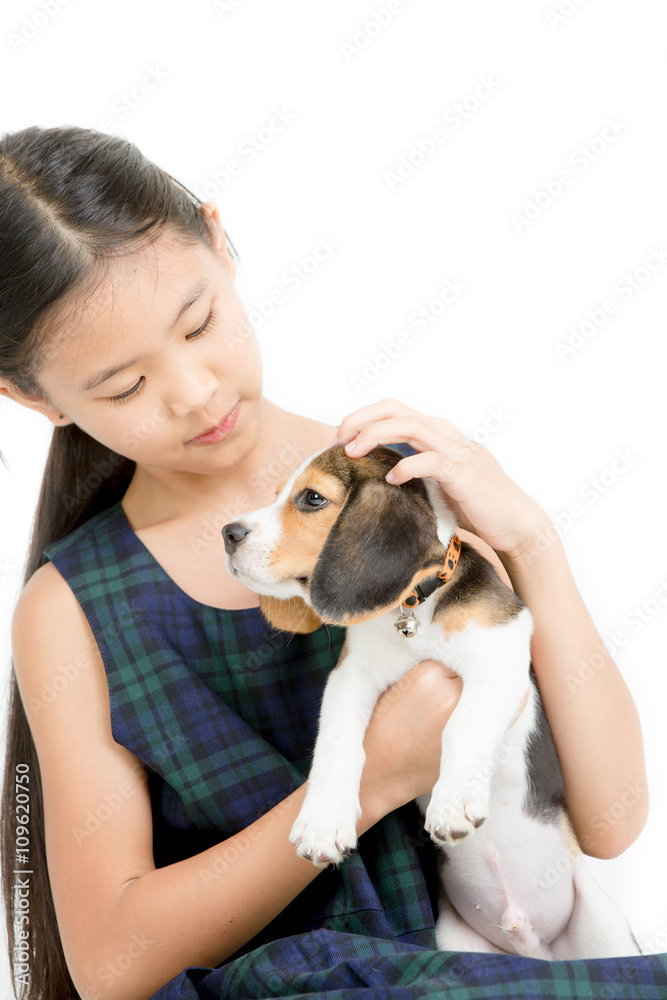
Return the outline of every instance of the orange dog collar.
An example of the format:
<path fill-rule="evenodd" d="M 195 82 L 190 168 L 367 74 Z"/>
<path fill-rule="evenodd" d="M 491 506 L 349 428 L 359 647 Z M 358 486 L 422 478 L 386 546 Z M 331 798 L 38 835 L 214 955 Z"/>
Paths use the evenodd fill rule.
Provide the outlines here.
<path fill-rule="evenodd" d="M 453 534 L 451 538 L 443 567 L 435 576 L 422 580 L 402 603 L 403 608 L 414 608 L 420 604 L 438 587 L 448 582 L 454 574 L 459 560 L 461 548 L 461 541 L 457 535 Z"/>

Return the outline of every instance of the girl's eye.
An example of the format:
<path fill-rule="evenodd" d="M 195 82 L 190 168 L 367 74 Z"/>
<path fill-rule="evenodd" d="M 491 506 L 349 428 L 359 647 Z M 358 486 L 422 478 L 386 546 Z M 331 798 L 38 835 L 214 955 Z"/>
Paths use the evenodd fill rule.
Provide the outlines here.
<path fill-rule="evenodd" d="M 127 401 L 138 393 L 145 380 L 143 375 L 138 383 L 128 391 L 122 394 L 116 396 L 108 397 L 108 401 L 115 403 L 121 403 Z M 215 319 L 217 315 L 212 308 L 207 318 L 203 325 L 197 330 L 187 336 L 185 340 L 191 340 L 196 339 L 201 336 Z"/>
<path fill-rule="evenodd" d="M 216 319 L 216 315 L 215 310 L 211 309 L 203 325 L 197 330 L 191 334 L 186 337 L 186 340 L 191 340 L 195 339 L 203 334 L 211 323 Z"/>
<path fill-rule="evenodd" d="M 139 392 L 143 381 L 143 375 L 138 383 L 131 389 L 124 393 L 118 396 L 108 397 L 108 400 L 114 403 L 121 403 L 131 398 Z"/>

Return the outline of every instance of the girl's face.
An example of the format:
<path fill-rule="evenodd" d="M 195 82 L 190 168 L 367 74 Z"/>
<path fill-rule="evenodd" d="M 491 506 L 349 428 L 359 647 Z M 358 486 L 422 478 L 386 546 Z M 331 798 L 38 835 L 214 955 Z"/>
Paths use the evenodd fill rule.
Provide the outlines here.
<path fill-rule="evenodd" d="M 74 313 L 74 329 L 52 353 L 37 378 L 57 409 L 46 413 L 59 427 L 70 421 L 114 451 L 149 469 L 198 473 L 222 471 L 236 464 L 256 442 L 262 410 L 261 358 L 257 341 L 233 284 L 235 269 L 221 232 L 215 252 L 200 244 L 185 248 L 166 233 L 146 251 L 112 263 L 108 275 Z M 191 441 L 219 423 L 237 407 L 233 429 L 218 443 L 204 445 Z M 57 419 L 61 412 L 70 420 Z"/>

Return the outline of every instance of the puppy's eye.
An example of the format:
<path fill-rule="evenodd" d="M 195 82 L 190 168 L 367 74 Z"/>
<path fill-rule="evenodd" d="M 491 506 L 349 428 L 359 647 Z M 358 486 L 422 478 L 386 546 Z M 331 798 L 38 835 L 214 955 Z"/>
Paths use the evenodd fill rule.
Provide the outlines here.
<path fill-rule="evenodd" d="M 319 508 L 328 504 L 329 500 L 314 490 L 306 489 L 303 492 L 300 498 L 301 503 L 305 506 L 311 508 Z"/>

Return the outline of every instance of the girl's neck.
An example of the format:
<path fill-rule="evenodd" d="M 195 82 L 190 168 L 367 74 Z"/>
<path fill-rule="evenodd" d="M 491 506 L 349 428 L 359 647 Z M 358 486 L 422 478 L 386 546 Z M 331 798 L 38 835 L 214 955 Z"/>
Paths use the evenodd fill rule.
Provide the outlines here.
<path fill-rule="evenodd" d="M 262 403 L 259 427 L 242 460 L 234 467 L 221 474 L 207 475 L 155 470 L 138 465 L 122 501 L 124 511 L 135 531 L 166 522 L 197 520 L 209 513 L 211 509 L 238 509 L 238 514 L 268 505 L 274 500 L 278 483 L 292 472 L 304 458 L 328 445 L 336 430 L 335 426 L 321 423 L 286 411 L 264 398 Z"/>

